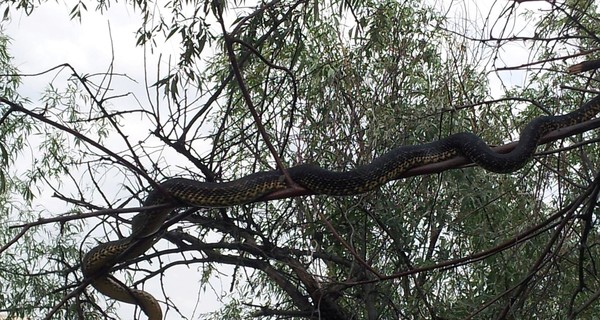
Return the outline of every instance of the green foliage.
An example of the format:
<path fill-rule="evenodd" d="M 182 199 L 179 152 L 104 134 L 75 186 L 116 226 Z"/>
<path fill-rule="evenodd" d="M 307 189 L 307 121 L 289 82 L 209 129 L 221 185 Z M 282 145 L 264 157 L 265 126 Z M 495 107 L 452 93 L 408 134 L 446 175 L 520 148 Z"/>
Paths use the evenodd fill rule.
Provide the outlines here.
<path fill-rule="evenodd" d="M 85 154 L 72 153 L 72 147 L 78 143 L 64 131 L 43 124 L 12 109 L 9 105 L 2 103 L 0 133 L 0 235 L 0 292 L 0 312 L 12 318 L 42 317 L 64 298 L 64 292 L 60 290 L 71 276 L 72 270 L 80 258 L 80 222 L 64 222 L 58 226 L 53 224 L 36 226 L 28 225 L 51 215 L 44 208 L 39 206 L 39 197 L 55 183 L 72 176 L 72 171 L 76 171 Z M 63 119 L 81 133 L 98 136 L 100 142 L 106 135 L 101 122 L 80 121 L 93 113 L 81 114 L 80 88 L 69 86 L 62 93 L 50 83 L 48 89 L 43 98 L 44 108 L 35 110 L 48 117 L 54 115 Z M 0 97 L 19 104 L 26 104 L 29 100 L 19 97 L 18 90 L 21 80 L 19 72 L 12 64 L 12 58 L 9 54 L 10 40 L 2 33 L 0 40 Z M 68 318 L 82 311 L 75 309 L 71 300 L 55 315 Z"/>
<path fill-rule="evenodd" d="M 3 209 L 0 243 L 9 243 L 19 232 L 8 227 L 57 214 L 38 213 L 29 206 L 40 193 L 50 190 L 78 212 L 107 207 L 124 207 L 144 197 L 148 180 L 176 175 L 201 175 L 209 181 L 228 181 L 258 171 L 276 169 L 275 156 L 288 166 L 309 162 L 340 171 L 364 164 L 394 147 L 426 143 L 462 131 L 473 131 L 495 146 L 519 139 L 519 129 L 538 114 L 565 114 L 586 100 L 579 91 L 556 92 L 560 84 L 585 89 L 597 79 L 563 74 L 565 56 L 597 46 L 597 7 L 593 1 L 566 1 L 543 13 L 523 11 L 514 0 L 497 16 L 490 15 L 481 34 L 474 35 L 449 12 L 425 5 L 423 1 L 280 1 L 248 9 L 245 2 L 168 1 L 158 9 L 155 2 L 138 0 L 126 2 L 142 17 L 135 44 L 151 49 L 166 41 L 177 42 L 180 49 L 176 63 L 150 83 L 160 92 L 150 105 L 131 110 L 106 103 L 111 87 L 96 95 L 89 89 L 98 79 L 75 74 L 63 83 L 50 83 L 42 98 L 44 107 L 36 109 L 36 120 L 18 112 L 6 118 L 0 127 L 0 175 Z M 542 154 L 520 171 L 510 175 L 494 175 L 477 168 L 463 168 L 402 179 L 371 193 L 349 197 L 308 196 L 190 214 L 164 237 L 181 251 L 171 257 L 157 245 L 158 262 L 150 267 L 164 271 L 179 263 L 197 266 L 199 282 L 204 283 L 225 264 L 236 269 L 224 307 L 206 316 L 217 319 L 304 317 L 372 319 L 468 318 L 546 318 L 596 315 L 598 236 L 594 215 L 598 153 L 592 131 L 541 147 Z M 89 228 L 65 219 L 58 230 L 50 225 L 35 227 L 0 257 L 0 308 L 19 316 L 44 315 L 80 282 L 78 271 L 80 233 Z M 532 64 L 505 68 L 525 73 L 521 85 L 493 84 L 505 80 L 500 60 L 519 41 L 525 41 Z M 20 81 L 10 63 L 6 39 L 0 39 L 0 67 L 7 76 L 0 80 L 5 97 L 20 102 L 16 91 Z M 89 295 L 65 301 L 57 316 L 70 318 L 94 307 L 87 300 L 102 302 L 88 290 Z M 69 18 L 84 21 L 86 10 L 106 11 L 113 1 L 79 1 L 73 5 Z M 149 122 L 147 138 L 132 142 L 121 127 L 139 121 L 140 115 Z M 531 21 L 535 36 L 524 39 L 514 35 L 511 23 L 525 17 Z M 28 169 L 11 169 L 28 145 L 40 148 Z M 103 220 L 106 233 L 120 233 L 121 215 Z M 7 8 L 29 12 L 42 2 L 11 1 Z M 68 182 L 76 187 L 75 197 L 59 193 Z M 125 187 L 105 188 L 104 180 L 113 180 Z M 127 283 L 133 282 L 145 269 L 137 267 Z M 570 210 L 571 202 L 584 198 Z M 51 287 L 52 293 L 35 289 Z"/>

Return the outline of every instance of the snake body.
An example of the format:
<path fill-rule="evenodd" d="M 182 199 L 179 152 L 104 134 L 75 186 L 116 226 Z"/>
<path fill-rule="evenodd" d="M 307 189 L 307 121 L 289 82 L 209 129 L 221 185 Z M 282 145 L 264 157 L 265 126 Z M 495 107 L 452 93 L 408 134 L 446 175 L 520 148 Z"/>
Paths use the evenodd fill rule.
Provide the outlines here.
<path fill-rule="evenodd" d="M 499 173 L 513 172 L 521 168 L 532 158 L 541 137 L 551 131 L 592 119 L 600 110 L 600 95 L 571 113 L 558 116 L 541 116 L 530 121 L 520 134 L 519 143 L 510 153 L 500 154 L 490 149 L 484 141 L 474 134 L 465 132 L 452 135 L 437 141 L 420 145 L 399 147 L 388 152 L 369 163 L 347 171 L 331 171 L 315 165 L 303 164 L 286 169 L 293 181 L 316 194 L 334 195 L 338 196 L 358 194 L 372 190 L 388 182 L 399 178 L 401 174 L 414 167 L 440 162 L 461 154 L 486 170 Z M 92 286 L 105 295 L 117 300 L 139 305 L 151 320 L 162 320 L 162 312 L 158 302 L 149 294 L 143 291 L 126 287 L 110 276 L 108 272 L 116 263 L 132 259 L 144 253 L 156 240 L 156 234 L 172 209 L 153 209 L 140 212 L 132 221 L 132 234 L 126 238 L 101 244 L 89 251 L 83 258 L 82 269 L 84 276 L 91 279 Z M 165 181 L 157 188 L 150 192 L 145 201 L 144 206 L 170 203 L 174 199 L 191 206 L 208 207 L 225 207 L 252 202 L 270 193 L 287 187 L 282 174 L 278 171 L 267 171 L 249 175 L 233 181 L 220 183 L 202 182 L 181 178 L 173 178 Z"/>

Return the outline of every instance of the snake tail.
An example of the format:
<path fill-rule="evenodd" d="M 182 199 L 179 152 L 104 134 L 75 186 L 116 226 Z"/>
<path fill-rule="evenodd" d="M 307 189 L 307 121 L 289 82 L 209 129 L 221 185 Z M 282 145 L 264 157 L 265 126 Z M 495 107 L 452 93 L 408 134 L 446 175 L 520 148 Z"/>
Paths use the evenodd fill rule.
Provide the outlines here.
<path fill-rule="evenodd" d="M 99 292 L 116 300 L 140 306 L 144 313 L 148 316 L 148 320 L 162 320 L 162 310 L 157 300 L 150 294 L 144 291 L 132 288 L 126 287 L 121 283 L 116 281 L 109 275 L 104 275 L 95 279 L 92 286 Z"/>
<path fill-rule="evenodd" d="M 119 240 L 103 243 L 95 247 L 84 256 L 82 263 L 82 273 L 87 278 L 92 278 L 91 285 L 99 292 L 116 300 L 132 304 L 139 305 L 149 320 L 162 320 L 162 310 L 157 300 L 150 294 L 144 291 L 132 288 L 126 287 L 121 283 L 115 280 L 111 275 L 107 274 L 108 270 L 119 261 L 125 261 L 143 254 L 154 242 L 154 237 L 135 239 L 131 237 L 127 237 Z"/>

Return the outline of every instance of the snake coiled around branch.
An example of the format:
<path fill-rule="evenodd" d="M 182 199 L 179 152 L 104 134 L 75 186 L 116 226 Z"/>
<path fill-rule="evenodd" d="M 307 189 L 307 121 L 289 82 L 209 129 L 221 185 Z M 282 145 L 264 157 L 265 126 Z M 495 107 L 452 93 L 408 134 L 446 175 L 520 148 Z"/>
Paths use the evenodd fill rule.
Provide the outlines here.
<path fill-rule="evenodd" d="M 594 117 L 600 110 L 600 95 L 571 113 L 558 116 L 542 116 L 531 120 L 522 131 L 517 145 L 510 153 L 500 154 L 494 151 L 479 137 L 471 133 L 463 132 L 427 144 L 399 147 L 375 159 L 370 163 L 348 171 L 331 171 L 315 165 L 299 165 L 287 169 L 293 181 L 316 194 L 322 194 L 339 196 L 358 194 L 372 190 L 388 182 L 399 178 L 401 174 L 412 168 L 446 160 L 460 154 L 489 171 L 500 173 L 512 172 L 521 168 L 533 157 L 540 138 L 551 131 L 586 121 Z M 150 320 L 162 320 L 162 312 L 159 304 L 151 295 L 143 291 L 126 287 L 107 273 L 115 264 L 132 259 L 144 253 L 157 240 L 156 235 L 172 209 L 153 209 L 140 212 L 132 221 L 132 234 L 126 238 L 101 244 L 89 251 L 83 258 L 82 269 L 84 276 L 91 279 L 92 286 L 106 296 L 125 302 L 139 305 Z M 181 178 L 169 179 L 160 184 L 160 187 L 150 192 L 143 205 L 148 206 L 171 203 L 174 199 L 189 206 L 208 207 L 227 207 L 252 202 L 270 193 L 287 187 L 280 171 L 269 171 L 252 174 L 236 180 L 220 183 L 202 182 Z"/>

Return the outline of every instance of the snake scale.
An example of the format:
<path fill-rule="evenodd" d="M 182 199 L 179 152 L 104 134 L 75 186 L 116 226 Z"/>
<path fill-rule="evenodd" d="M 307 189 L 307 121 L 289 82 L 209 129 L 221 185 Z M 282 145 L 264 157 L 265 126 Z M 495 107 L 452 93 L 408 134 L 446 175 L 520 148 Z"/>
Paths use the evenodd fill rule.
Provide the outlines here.
<path fill-rule="evenodd" d="M 530 121 L 520 134 L 519 144 L 510 152 L 503 154 L 496 153 L 480 138 L 474 134 L 465 132 L 452 135 L 437 141 L 420 145 L 402 146 L 390 151 L 375 159 L 369 164 L 359 166 L 352 170 L 339 172 L 325 169 L 318 166 L 305 164 L 292 167 L 288 170 L 293 181 L 316 194 L 334 195 L 338 196 L 358 194 L 372 190 L 388 182 L 399 178 L 402 173 L 414 167 L 440 162 L 461 154 L 485 169 L 493 172 L 504 173 L 512 172 L 521 168 L 532 158 L 541 137 L 551 131 L 592 119 L 600 110 L 600 96 L 597 96 L 573 112 L 558 116 L 541 116 Z M 150 209 L 141 212 L 133 218 L 131 235 L 122 239 L 101 244 L 89 251 L 83 258 L 82 269 L 84 276 L 91 279 L 92 286 L 106 296 L 125 302 L 139 305 L 150 320 L 162 320 L 162 311 L 156 299 L 144 291 L 126 287 L 107 273 L 115 264 L 132 259 L 144 253 L 157 239 L 156 234 L 172 209 L 166 209 Z M 173 178 L 165 181 L 157 188 L 149 193 L 143 205 L 148 206 L 169 203 L 174 199 L 191 206 L 206 207 L 224 207 L 242 204 L 254 201 L 271 192 L 286 188 L 282 174 L 278 171 L 267 171 L 249 175 L 233 181 L 220 183 L 202 182 L 181 178 Z"/>

